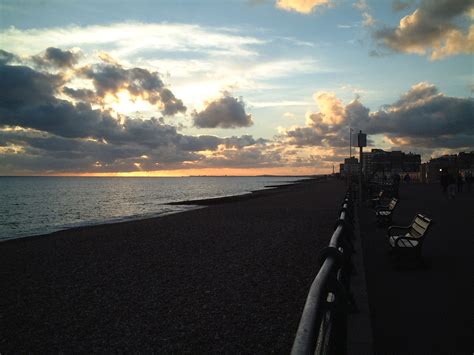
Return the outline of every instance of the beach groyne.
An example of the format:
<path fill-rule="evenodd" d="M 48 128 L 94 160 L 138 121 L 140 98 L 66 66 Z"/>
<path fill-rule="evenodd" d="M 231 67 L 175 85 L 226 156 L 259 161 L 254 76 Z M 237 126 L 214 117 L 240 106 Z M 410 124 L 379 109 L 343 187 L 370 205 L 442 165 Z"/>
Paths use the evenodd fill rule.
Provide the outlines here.
<path fill-rule="evenodd" d="M 328 245 L 346 189 L 342 182 L 330 179 L 302 183 L 267 193 L 257 198 L 245 199 L 152 219 L 80 228 L 53 233 L 47 236 L 27 238 L 5 242 L 0 245 L 0 265 L 2 284 L 2 324 L 0 346 L 2 352 L 24 352 L 132 350 L 164 352 L 190 352 L 197 349 L 204 352 L 290 352 L 309 287 L 318 271 L 316 259 L 319 251 Z"/>

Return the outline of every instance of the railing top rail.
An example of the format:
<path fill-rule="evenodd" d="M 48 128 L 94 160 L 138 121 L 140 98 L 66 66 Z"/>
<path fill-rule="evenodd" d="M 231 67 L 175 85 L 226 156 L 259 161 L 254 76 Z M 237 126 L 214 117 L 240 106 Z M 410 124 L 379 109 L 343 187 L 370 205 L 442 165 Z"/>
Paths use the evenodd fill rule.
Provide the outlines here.
<path fill-rule="evenodd" d="M 327 258 L 323 264 L 312 284 L 309 291 L 300 321 L 297 333 L 294 342 L 291 354 L 314 354 L 316 343 L 314 340 L 317 336 L 319 322 L 322 316 L 322 312 L 318 312 L 322 305 L 324 299 L 325 291 L 330 276 L 336 266 L 336 262 L 334 258 Z"/>

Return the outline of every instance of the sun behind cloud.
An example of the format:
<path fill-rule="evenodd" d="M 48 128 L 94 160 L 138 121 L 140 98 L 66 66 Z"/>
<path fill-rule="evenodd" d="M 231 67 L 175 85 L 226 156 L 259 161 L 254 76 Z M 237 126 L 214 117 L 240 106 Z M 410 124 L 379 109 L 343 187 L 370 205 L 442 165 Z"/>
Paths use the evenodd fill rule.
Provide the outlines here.
<path fill-rule="evenodd" d="M 278 0 L 276 4 L 277 7 L 288 11 L 295 11 L 300 13 L 307 14 L 311 13 L 315 8 L 323 6 L 331 6 L 331 0 Z"/>

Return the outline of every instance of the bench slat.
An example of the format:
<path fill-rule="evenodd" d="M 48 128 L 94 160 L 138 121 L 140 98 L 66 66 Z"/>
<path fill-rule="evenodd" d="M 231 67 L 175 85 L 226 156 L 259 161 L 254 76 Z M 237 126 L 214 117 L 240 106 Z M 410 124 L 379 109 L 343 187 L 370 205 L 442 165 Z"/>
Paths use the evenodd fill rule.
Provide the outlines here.
<path fill-rule="evenodd" d="M 415 240 L 415 241 L 405 239 L 401 239 L 397 244 L 397 239 L 398 239 L 404 236 L 394 236 L 390 237 L 390 243 L 392 247 L 399 246 L 397 247 L 410 248 L 416 247 L 419 243 L 419 242 Z"/>
<path fill-rule="evenodd" d="M 417 234 L 416 237 L 421 237 L 425 232 L 426 230 L 427 229 L 422 227 L 416 223 L 413 223 L 412 228 L 416 233 Z"/>
<path fill-rule="evenodd" d="M 420 226 L 426 229 L 427 229 L 431 221 L 428 219 L 421 218 L 418 216 L 417 215 L 414 222 Z"/>

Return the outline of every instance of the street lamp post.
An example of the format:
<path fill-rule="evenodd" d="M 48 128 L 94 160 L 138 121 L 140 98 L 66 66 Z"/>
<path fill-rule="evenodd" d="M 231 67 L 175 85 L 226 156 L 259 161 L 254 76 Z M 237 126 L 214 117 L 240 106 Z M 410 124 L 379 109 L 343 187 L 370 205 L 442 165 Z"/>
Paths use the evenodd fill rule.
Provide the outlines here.
<path fill-rule="evenodd" d="M 363 149 L 367 144 L 367 135 L 365 134 L 360 130 L 357 136 L 357 145 L 359 148 L 359 200 L 359 206 L 363 205 L 362 204 L 362 179 L 363 173 L 362 169 L 363 159 Z"/>

